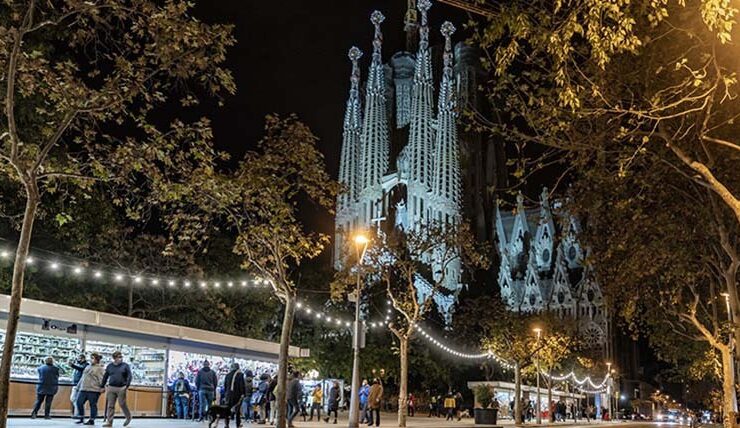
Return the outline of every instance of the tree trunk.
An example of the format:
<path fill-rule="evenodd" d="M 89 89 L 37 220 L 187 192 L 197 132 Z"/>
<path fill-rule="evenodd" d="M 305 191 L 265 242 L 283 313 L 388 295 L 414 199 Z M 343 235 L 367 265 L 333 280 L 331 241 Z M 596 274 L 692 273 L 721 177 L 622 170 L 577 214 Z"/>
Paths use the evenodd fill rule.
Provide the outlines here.
<path fill-rule="evenodd" d="M 409 337 L 399 337 L 400 349 L 400 370 L 398 407 L 398 427 L 406 427 L 406 420 L 408 408 L 407 404 L 408 392 L 408 353 Z"/>
<path fill-rule="evenodd" d="M 521 402 L 521 370 L 519 364 L 517 363 L 514 370 L 515 374 L 515 396 L 514 401 L 515 424 L 520 426 L 523 422 Z"/>
<path fill-rule="evenodd" d="M 734 374 L 733 359 L 731 353 L 731 347 L 724 347 L 720 350 L 722 357 L 723 379 L 722 378 L 723 394 L 724 428 L 734 428 L 736 425 L 735 421 L 737 410 L 737 399 L 735 389 Z"/>
<path fill-rule="evenodd" d="M 26 203 L 20 236 L 14 262 L 11 293 L 5 337 L 0 364 L 0 428 L 5 428 L 7 423 L 9 396 L 9 385 L 13 352 L 18 327 L 24 284 L 24 276 L 34 223 L 39 201 L 39 194 L 35 183 L 26 184 Z"/>
<path fill-rule="evenodd" d="M 282 328 L 279 354 L 278 369 L 278 383 L 279 387 L 276 399 L 277 411 L 277 415 L 276 428 L 286 428 L 287 408 L 287 388 L 288 362 L 290 342 L 294 317 L 295 305 L 295 297 L 289 293 L 286 298 L 284 317 Z"/>

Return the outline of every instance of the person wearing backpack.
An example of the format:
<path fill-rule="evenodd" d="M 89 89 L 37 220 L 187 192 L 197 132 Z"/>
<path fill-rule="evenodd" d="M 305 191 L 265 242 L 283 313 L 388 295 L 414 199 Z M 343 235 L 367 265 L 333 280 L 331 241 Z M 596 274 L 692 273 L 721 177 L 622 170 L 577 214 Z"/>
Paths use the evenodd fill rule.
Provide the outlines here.
<path fill-rule="evenodd" d="M 184 419 L 188 417 L 189 402 L 191 387 L 183 372 L 179 372 L 178 377 L 172 385 L 173 399 L 177 419 Z"/>
<path fill-rule="evenodd" d="M 263 373 L 260 377 L 260 381 L 256 391 L 252 395 L 252 404 L 254 408 L 254 419 L 260 424 L 265 424 L 268 416 L 266 406 L 268 394 L 270 378 L 267 373 Z"/>

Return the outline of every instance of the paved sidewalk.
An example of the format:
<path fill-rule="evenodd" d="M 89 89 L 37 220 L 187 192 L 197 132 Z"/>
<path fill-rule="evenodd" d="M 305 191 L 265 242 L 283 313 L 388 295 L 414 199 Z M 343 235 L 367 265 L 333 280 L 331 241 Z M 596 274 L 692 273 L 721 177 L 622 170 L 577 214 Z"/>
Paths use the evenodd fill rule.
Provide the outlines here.
<path fill-rule="evenodd" d="M 23 418 L 9 418 L 7 427 L 18 428 L 60 428 L 79 427 L 70 418 L 56 418 L 51 420 Z M 180 421 L 173 419 L 163 419 L 135 418 L 130 425 L 131 428 L 207 428 L 207 422 L 199 423 L 191 421 Z M 459 421 L 446 421 L 442 418 L 413 417 L 408 419 L 407 427 L 412 428 L 431 428 L 482 427 L 474 425 L 474 419 L 466 418 Z M 572 427 L 585 428 L 605 428 L 612 425 L 622 428 L 633 427 L 642 427 L 655 424 L 648 423 L 618 422 L 596 422 L 592 421 L 588 424 L 585 420 L 577 424 L 571 423 L 544 424 L 540 426 L 564 428 Z M 347 426 L 346 413 L 341 415 L 338 424 L 326 424 L 322 422 L 304 422 L 299 418 L 295 423 L 297 428 L 342 428 Z M 381 419 L 383 428 L 393 428 L 397 427 L 396 413 L 383 413 Z M 245 428 L 269 428 L 271 425 L 245 424 Z M 509 420 L 501 420 L 499 425 L 513 427 L 513 422 Z M 123 419 L 116 419 L 113 426 L 117 428 L 122 427 Z M 95 426 L 102 427 L 102 420 L 97 420 Z M 541 427 L 535 424 L 526 424 L 525 427 Z M 230 427 L 235 428 L 233 420 Z M 218 426 L 223 427 L 223 421 Z M 364 425 L 360 426 L 364 428 L 368 426 Z"/>

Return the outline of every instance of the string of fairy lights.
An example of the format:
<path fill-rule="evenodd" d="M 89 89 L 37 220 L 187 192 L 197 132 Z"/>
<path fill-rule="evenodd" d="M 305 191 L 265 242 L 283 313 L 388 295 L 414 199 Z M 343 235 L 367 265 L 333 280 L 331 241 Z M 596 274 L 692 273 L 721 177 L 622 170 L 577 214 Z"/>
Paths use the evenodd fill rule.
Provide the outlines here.
<path fill-rule="evenodd" d="M 46 269 L 50 272 L 60 274 L 69 274 L 81 280 L 90 280 L 100 282 L 120 284 L 132 283 L 138 285 L 147 285 L 155 287 L 162 286 L 187 289 L 198 288 L 203 289 L 238 288 L 266 288 L 271 287 L 271 281 L 255 276 L 238 278 L 207 280 L 196 280 L 192 278 L 142 273 L 130 273 L 136 269 L 115 268 L 101 264 L 92 264 L 84 260 L 74 259 L 49 252 L 35 252 L 26 257 L 26 265 Z M 12 252 L 3 248 L 0 252 L 0 260 L 12 260 L 14 256 Z M 48 257 L 40 254 L 49 253 Z"/>
<path fill-rule="evenodd" d="M 236 279 L 202 280 L 164 275 L 129 273 L 133 269 L 114 268 L 100 264 L 92 264 L 86 261 L 45 251 L 40 251 L 28 256 L 25 263 L 29 266 L 37 266 L 59 274 L 69 274 L 78 279 L 124 284 L 129 283 L 156 287 L 161 286 L 188 289 L 268 288 L 272 285 L 269 280 L 255 276 Z M 466 360 L 494 360 L 504 369 L 513 370 L 515 365 L 491 351 L 472 353 L 463 352 L 449 345 L 429 332 L 419 324 L 414 324 L 413 328 L 432 346 L 453 356 Z M 353 321 L 348 315 L 331 315 L 324 310 L 315 308 L 305 301 L 301 300 L 296 303 L 297 312 L 328 327 L 347 328 L 353 326 Z M 580 380 L 572 370 L 569 374 L 556 376 L 542 372 L 542 375 L 556 381 L 574 382 L 582 393 L 596 394 L 604 392 L 610 375 L 606 375 L 600 383 L 595 383 L 588 375 Z M 392 302 L 387 299 L 385 313 L 379 318 L 364 322 L 371 331 L 388 328 L 393 313 Z M 9 249 L 0 249 L 0 260 L 12 260 L 14 255 Z M 45 256 L 39 254 L 50 254 Z"/>

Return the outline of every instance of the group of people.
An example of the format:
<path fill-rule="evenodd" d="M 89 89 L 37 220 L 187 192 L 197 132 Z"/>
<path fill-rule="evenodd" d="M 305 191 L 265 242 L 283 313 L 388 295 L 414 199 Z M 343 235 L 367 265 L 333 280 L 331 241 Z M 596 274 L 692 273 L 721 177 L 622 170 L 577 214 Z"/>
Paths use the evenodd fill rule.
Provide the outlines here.
<path fill-rule="evenodd" d="M 549 416 L 551 421 L 555 422 L 566 421 L 566 419 L 572 418 L 577 421 L 578 417 L 586 419 L 589 423 L 591 419 L 596 419 L 596 408 L 591 405 L 586 405 L 579 409 L 574 403 L 567 404 L 563 399 L 556 402 L 552 400 L 549 407 Z M 523 421 L 531 421 L 536 418 L 536 406 L 534 401 L 522 398 L 521 409 Z M 602 419 L 609 420 L 608 410 L 602 407 L 601 411 Z M 509 404 L 512 416 L 514 413 L 514 401 L 512 400 Z"/>
<path fill-rule="evenodd" d="M 97 404 L 101 394 L 105 392 L 106 407 L 104 427 L 112 427 L 115 413 L 115 404 L 118 403 L 125 417 L 123 427 L 128 426 L 131 422 L 132 416 L 127 404 L 127 392 L 132 382 L 132 373 L 128 364 L 124 362 L 122 353 L 117 351 L 112 354 L 113 361 L 104 368 L 101 363 L 103 357 L 95 352 L 90 355 L 92 361 L 88 362 L 85 354 L 80 354 L 75 361 L 71 361 L 70 365 L 74 371 L 72 392 L 70 398 L 73 408 L 73 415 L 78 424 L 94 425 L 98 410 Z M 53 357 L 47 357 L 44 364 L 37 369 L 39 379 L 36 387 L 37 397 L 31 414 L 31 418 L 36 418 L 43 402 L 44 406 L 44 417 L 50 420 L 52 402 L 59 389 L 60 368 L 55 365 Z M 85 421 L 85 404 L 89 406 L 89 419 Z"/>
<path fill-rule="evenodd" d="M 224 378 L 223 385 L 219 387 L 218 373 L 210 367 L 209 361 L 205 361 L 196 376 L 194 388 L 182 372 L 178 373 L 177 378 L 169 387 L 172 393 L 176 417 L 180 419 L 187 418 L 191 403 L 195 404 L 197 396 L 198 421 L 203 421 L 208 414 L 210 407 L 215 403 L 229 407 L 237 426 L 241 426 L 243 420 L 260 424 L 273 423 L 276 418 L 277 409 L 276 404 L 277 377 L 268 373 L 262 373 L 256 381 L 254 373 L 250 370 L 242 371 L 238 363 L 232 363 L 229 371 Z M 195 416 L 195 407 L 192 414 Z"/>
<path fill-rule="evenodd" d="M 459 421 L 462 417 L 462 411 L 463 397 L 461 393 L 450 390 L 445 396 L 437 395 L 430 393 L 430 397 L 428 407 L 429 412 L 428 417 L 436 416 L 437 417 L 446 417 L 446 420 L 454 420 L 455 418 Z"/>

